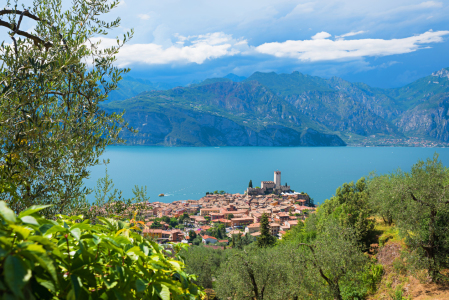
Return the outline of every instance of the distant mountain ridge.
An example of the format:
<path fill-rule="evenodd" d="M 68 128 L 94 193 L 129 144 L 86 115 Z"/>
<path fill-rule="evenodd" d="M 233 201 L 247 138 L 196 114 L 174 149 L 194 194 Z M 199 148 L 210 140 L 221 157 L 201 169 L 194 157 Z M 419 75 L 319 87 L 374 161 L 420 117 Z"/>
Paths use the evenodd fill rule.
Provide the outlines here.
<path fill-rule="evenodd" d="M 389 89 L 374 88 L 362 83 L 351 83 L 337 77 L 326 79 L 294 72 L 290 74 L 262 73 L 257 71 L 246 79 L 230 73 L 225 78 L 211 78 L 187 87 L 176 87 L 171 89 L 146 91 L 126 100 L 112 102 L 105 105 L 107 112 L 126 110 L 125 119 L 135 128 L 139 130 L 138 134 L 123 133 L 123 137 L 133 144 L 178 146 L 176 145 L 205 146 L 341 146 L 352 143 L 369 136 L 391 138 L 420 137 L 449 142 L 449 69 L 445 68 L 401 88 Z"/>

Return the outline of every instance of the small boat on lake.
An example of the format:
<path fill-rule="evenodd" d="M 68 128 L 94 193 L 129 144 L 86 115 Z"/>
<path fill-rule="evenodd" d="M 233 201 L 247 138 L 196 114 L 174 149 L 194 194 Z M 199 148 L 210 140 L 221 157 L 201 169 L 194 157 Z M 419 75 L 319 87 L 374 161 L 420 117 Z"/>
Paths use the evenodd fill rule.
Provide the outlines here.
<path fill-rule="evenodd" d="M 158 197 L 162 197 L 166 196 L 162 193 L 158 195 L 160 196 Z"/>

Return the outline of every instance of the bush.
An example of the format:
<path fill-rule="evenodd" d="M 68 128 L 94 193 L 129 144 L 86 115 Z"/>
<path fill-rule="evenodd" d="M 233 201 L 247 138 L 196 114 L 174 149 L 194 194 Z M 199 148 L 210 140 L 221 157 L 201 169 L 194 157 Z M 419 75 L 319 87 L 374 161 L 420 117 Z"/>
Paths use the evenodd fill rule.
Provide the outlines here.
<path fill-rule="evenodd" d="M 33 206 L 21 212 L 18 216 L 8 207 L 4 201 L 0 201 L 0 268 L 3 272 L 0 277 L 0 299 L 139 299 L 143 298 L 160 299 L 195 297 L 202 293 L 192 281 L 195 277 L 184 273 L 184 262 L 165 257 L 164 249 L 154 242 L 145 239 L 137 232 L 140 230 L 135 221 L 125 222 L 103 217 L 98 218 L 102 225 L 93 224 L 79 216 L 68 217 L 59 215 L 56 221 L 45 219 L 37 213 L 48 206 Z M 185 247 L 177 244 L 176 248 Z"/>

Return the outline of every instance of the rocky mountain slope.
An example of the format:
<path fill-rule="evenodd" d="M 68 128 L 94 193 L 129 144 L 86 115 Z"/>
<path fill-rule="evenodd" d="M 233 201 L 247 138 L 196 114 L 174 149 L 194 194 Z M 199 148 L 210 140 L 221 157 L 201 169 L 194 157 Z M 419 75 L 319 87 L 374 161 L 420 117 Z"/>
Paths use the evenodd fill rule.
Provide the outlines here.
<path fill-rule="evenodd" d="M 448 110 L 449 106 L 449 69 L 443 69 L 401 88 L 393 89 L 374 88 L 362 83 L 351 83 L 337 77 L 326 79 L 294 72 L 290 74 L 265 73 L 257 72 L 245 79 L 231 74 L 224 78 L 212 78 L 188 87 L 177 87 L 173 89 L 143 92 L 127 100 L 110 102 L 104 106 L 108 112 L 126 110 L 125 118 L 134 128 L 140 130 L 138 134 L 122 133 L 129 143 L 150 145 L 233 146 L 342 146 L 352 142 L 356 138 L 375 136 L 390 138 L 421 137 L 449 142 Z"/>

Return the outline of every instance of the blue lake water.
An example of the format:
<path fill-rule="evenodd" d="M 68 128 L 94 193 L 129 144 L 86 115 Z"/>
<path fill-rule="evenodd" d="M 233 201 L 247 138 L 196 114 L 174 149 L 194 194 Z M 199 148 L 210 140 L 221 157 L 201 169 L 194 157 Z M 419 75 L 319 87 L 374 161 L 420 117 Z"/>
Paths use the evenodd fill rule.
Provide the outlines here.
<path fill-rule="evenodd" d="M 179 147 L 109 146 L 101 159 L 110 159 L 107 172 L 113 180 L 116 188 L 123 191 L 124 197 L 133 197 L 132 189 L 135 185 L 146 186 L 151 201 L 171 202 L 176 200 L 199 199 L 208 191 L 222 190 L 232 193 L 243 193 L 251 179 L 254 186 L 260 186 L 261 181 L 273 180 L 273 172 L 277 170 L 282 172 L 282 184 L 286 183 L 297 192 L 307 192 L 318 203 L 330 198 L 335 192 L 336 188 L 345 182 L 355 181 L 375 170 L 379 174 L 390 172 L 398 168 L 408 171 L 417 160 L 432 157 L 436 151 L 445 165 L 449 166 L 449 148 L 416 148 L 372 147 L 368 148 L 356 147 L 222 147 Z M 97 179 L 105 176 L 105 166 L 96 166 L 91 169 L 91 176 L 86 182 L 86 186 L 91 188 L 95 187 Z M 161 193 L 165 193 L 167 197 L 157 197 Z M 93 199 L 92 194 L 89 199 Z"/>

